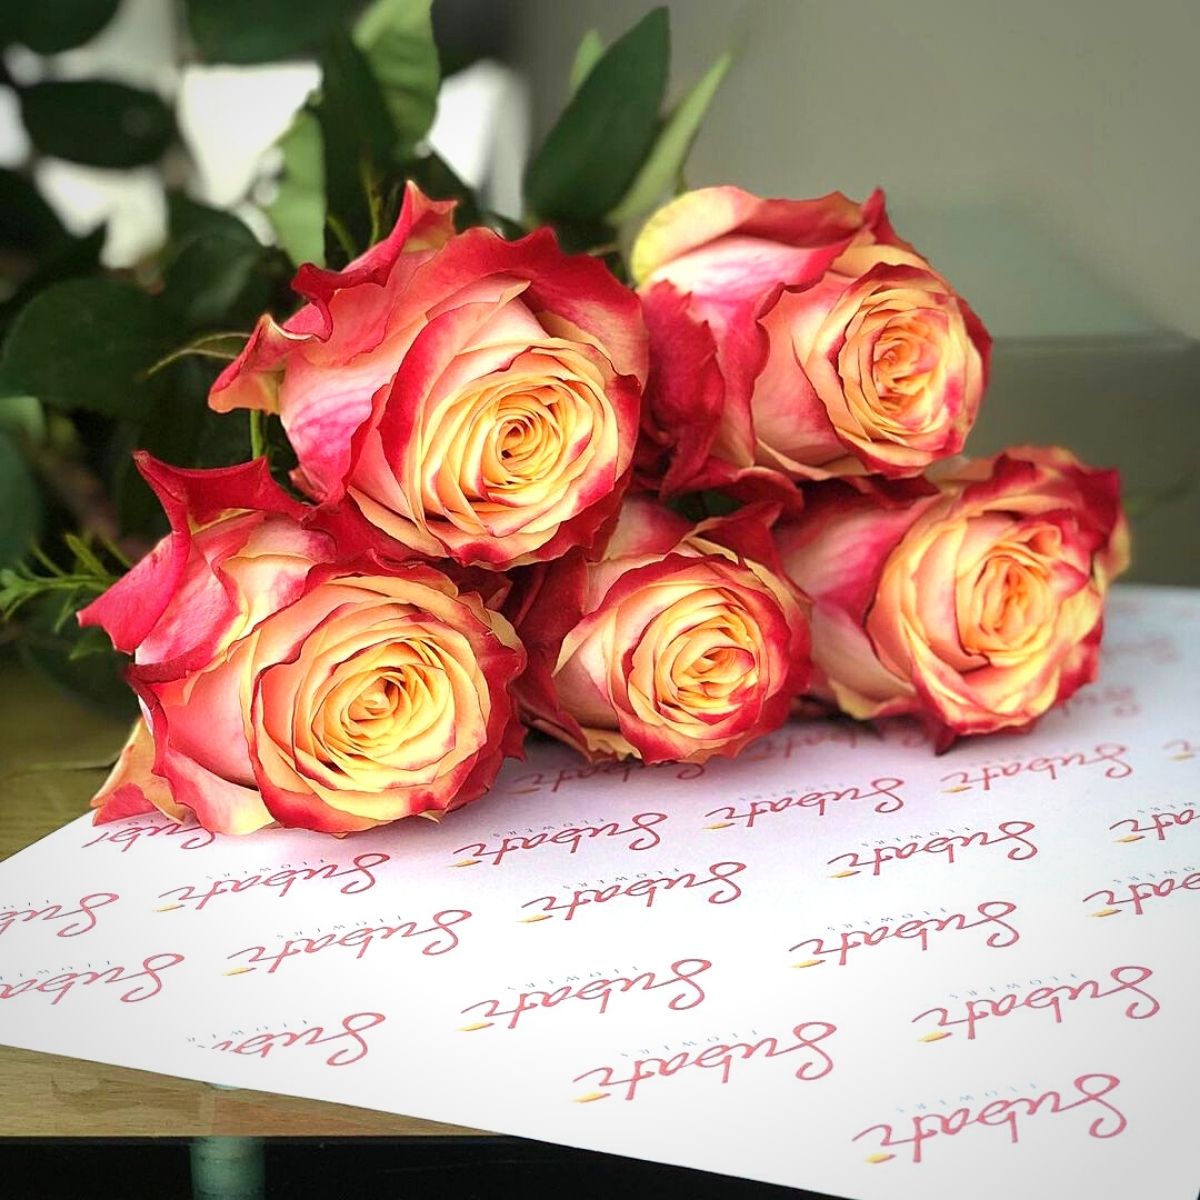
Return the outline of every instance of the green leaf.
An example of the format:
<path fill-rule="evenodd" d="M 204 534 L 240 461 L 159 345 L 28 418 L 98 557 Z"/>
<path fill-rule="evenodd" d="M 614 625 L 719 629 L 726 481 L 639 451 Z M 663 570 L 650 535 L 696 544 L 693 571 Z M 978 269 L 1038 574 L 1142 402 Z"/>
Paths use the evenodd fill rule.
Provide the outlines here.
<path fill-rule="evenodd" d="M 434 118 L 441 73 L 430 13 L 432 0 L 376 0 L 364 12 L 354 28 L 354 41 L 364 53 L 382 90 L 395 131 L 395 148 L 398 155 L 407 154 L 428 131 Z"/>
<path fill-rule="evenodd" d="M 33 256 L 39 255 L 49 248 L 67 241 L 68 235 L 54 211 L 41 195 L 31 180 L 12 170 L 0 169 L 0 248 L 7 252 Z"/>
<path fill-rule="evenodd" d="M 540 217 L 552 220 L 597 220 L 623 197 L 653 143 L 666 84 L 669 54 L 667 9 L 658 7 L 609 48 L 597 62 L 570 101 L 526 171 L 525 190 L 528 206 Z"/>
<path fill-rule="evenodd" d="M 329 262 L 346 260 L 366 248 L 373 232 L 371 196 L 390 161 L 395 137 L 385 99 L 364 55 L 345 35 L 335 35 L 327 41 L 321 58 L 322 78 L 321 99 L 315 111 L 321 128 L 326 196 L 326 258 Z"/>
<path fill-rule="evenodd" d="M 649 212 L 669 193 L 674 189 L 704 116 L 732 63 L 732 54 L 726 53 L 716 60 L 709 70 L 672 111 L 650 153 L 623 199 L 608 215 L 608 220 L 614 224 L 620 224 Z"/>
<path fill-rule="evenodd" d="M 267 252 L 259 243 L 221 233 L 196 233 L 181 244 L 166 270 L 162 300 L 178 318 L 182 327 L 190 330 L 251 322 L 268 300 L 269 284 L 257 271 Z"/>
<path fill-rule="evenodd" d="M 569 77 L 569 93 L 573 95 L 580 87 L 604 53 L 604 44 L 598 31 L 590 28 L 583 36 L 576 51 Z"/>
<path fill-rule="evenodd" d="M 55 284 L 36 295 L 18 315 L 4 343 L 3 366 L 6 381 L 17 385 L 46 404 L 63 410 L 88 409 L 113 417 L 141 419 L 153 405 L 153 387 L 142 378 L 143 373 L 182 338 L 165 305 L 132 286 L 107 279 L 89 278 Z"/>
<path fill-rule="evenodd" d="M 11 22 L 6 22 L 11 36 L 39 54 L 56 54 L 88 42 L 108 24 L 117 10 L 119 0 L 38 0 L 12 5 L 15 11 Z"/>
<path fill-rule="evenodd" d="M 63 610 L 61 602 L 55 597 L 46 596 L 23 613 L 21 637 L 17 640 L 17 652 L 24 665 L 39 672 L 73 695 L 108 715 L 131 718 L 137 714 L 136 698 L 122 678 L 121 659 L 115 652 L 72 657 L 83 633 Z"/>
<path fill-rule="evenodd" d="M 176 192 L 168 195 L 168 223 L 171 246 L 165 272 L 164 299 L 188 329 L 249 324 L 267 304 L 270 283 L 257 272 L 269 253 L 245 224 L 232 213 L 206 206 Z"/>
<path fill-rule="evenodd" d="M 0 567 L 13 565 L 23 560 L 40 535 L 42 508 L 37 485 L 14 441 L 5 433 L 0 432 L 0 512 L 4 513 L 0 525 Z"/>
<path fill-rule="evenodd" d="M 160 157 L 176 133 L 171 111 L 156 94 L 117 83 L 102 81 L 63 81 L 38 83 L 19 91 L 22 118 L 31 139 L 38 152 L 89 166 L 123 169 L 152 163 Z"/>
<path fill-rule="evenodd" d="M 329 34 L 343 24 L 361 0 L 186 0 L 187 19 L 190 31 L 200 53 L 209 62 L 244 64 L 273 62 L 312 53 Z"/>
<path fill-rule="evenodd" d="M 0 433 L 8 437 L 27 454 L 34 454 L 43 445 L 47 434 L 45 414 L 40 403 L 33 397 L 21 395 L 2 395 L 0 399 Z"/>
<path fill-rule="evenodd" d="M 219 233 L 248 242 L 258 244 L 254 234 L 241 219 L 231 212 L 206 205 L 191 198 L 181 191 L 173 190 L 167 192 L 168 229 L 171 242 L 179 243 L 197 234 Z"/>
<path fill-rule="evenodd" d="M 294 264 L 309 262 L 324 266 L 324 223 L 325 213 L 323 156 L 321 130 L 316 117 L 309 110 L 300 110 L 286 133 L 276 143 L 283 155 L 283 168 L 277 183 L 277 195 L 265 209 L 281 245 Z"/>
<path fill-rule="evenodd" d="M 102 226 L 82 237 L 68 239 L 54 248 L 31 276 L 26 279 L 9 298 L 0 305 L 0 333 L 9 327 L 16 316 L 33 297 L 52 284 L 92 272 L 97 269 L 106 234 L 106 228 Z"/>

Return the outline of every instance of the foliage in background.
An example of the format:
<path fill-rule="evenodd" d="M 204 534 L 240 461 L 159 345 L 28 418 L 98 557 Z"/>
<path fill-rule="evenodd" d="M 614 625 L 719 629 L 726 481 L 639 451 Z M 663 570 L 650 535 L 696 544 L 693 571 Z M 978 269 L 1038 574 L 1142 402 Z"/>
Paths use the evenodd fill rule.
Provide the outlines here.
<path fill-rule="evenodd" d="M 593 31 L 581 42 L 564 111 L 528 164 L 521 221 L 490 212 L 426 143 L 443 74 L 429 0 L 185 0 L 180 42 L 188 61 L 248 65 L 302 58 L 318 62 L 322 80 L 278 143 L 282 161 L 274 199 L 264 207 L 276 238 L 265 246 L 240 218 L 168 189 L 168 239 L 156 254 L 127 272 L 101 268 L 105 228 L 71 235 L 34 184 L 33 167 L 42 155 L 117 171 L 187 160 L 171 106 L 155 93 L 107 79 L 17 82 L 0 66 L 0 85 L 14 90 L 33 153 L 22 169 L 0 171 L 0 498 L 6 518 L 0 534 L 0 615 L 24 659 L 84 696 L 107 705 L 126 702 L 115 659 L 101 639 L 81 636 L 70 616 L 165 531 L 160 509 L 130 464 L 130 450 L 141 447 L 179 466 L 214 466 L 250 458 L 252 432 L 246 413 L 217 416 L 206 407 L 207 393 L 220 368 L 238 354 L 259 312 L 285 317 L 296 305 L 288 283 L 301 261 L 339 268 L 391 229 L 408 178 L 437 198 L 457 198 L 459 227 L 484 223 L 508 238 L 551 223 L 568 249 L 608 254 L 622 231 L 675 190 L 701 119 L 730 64 L 727 54 L 671 109 L 663 110 L 668 88 L 669 34 L 666 9 L 656 9 L 607 49 Z M 0 9 L 0 45 L 51 55 L 85 44 L 113 19 L 119 0 L 44 0 Z M 266 449 L 281 480 L 291 456 L 276 422 L 267 422 Z"/>

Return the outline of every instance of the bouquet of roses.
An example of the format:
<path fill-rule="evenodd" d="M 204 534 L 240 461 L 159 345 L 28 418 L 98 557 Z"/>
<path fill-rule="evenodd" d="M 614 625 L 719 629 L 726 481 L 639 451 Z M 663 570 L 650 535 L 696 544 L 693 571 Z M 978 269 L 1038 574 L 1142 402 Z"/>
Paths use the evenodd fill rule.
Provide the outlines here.
<path fill-rule="evenodd" d="M 762 199 L 732 185 L 669 193 L 725 60 L 664 119 L 658 115 L 665 69 L 665 16 L 658 11 L 604 53 L 585 41 L 574 96 L 525 176 L 529 218 L 521 229 L 491 217 L 421 160 L 388 161 L 370 133 L 320 124 L 325 138 L 357 138 L 358 188 L 333 188 L 336 148 L 326 147 L 331 263 L 344 243 L 354 254 L 341 268 L 301 264 L 291 284 L 301 303 L 286 315 L 263 315 L 206 392 L 213 413 L 249 412 L 255 457 L 232 465 L 177 467 L 141 451 L 133 455 L 171 530 L 78 615 L 122 652 L 142 716 L 96 803 L 99 821 L 156 809 L 228 834 L 279 824 L 345 834 L 416 814 L 434 817 L 482 796 L 530 727 L 565 742 L 589 759 L 696 762 L 737 753 L 793 716 L 838 711 L 860 719 L 910 714 L 942 749 L 959 736 L 1025 727 L 1095 676 L 1107 586 L 1126 564 L 1128 540 L 1115 472 L 1089 468 L 1065 449 L 1018 447 L 984 460 L 960 456 L 987 386 L 990 337 L 952 285 L 891 226 L 883 198 Z M 325 108 L 338 87 L 334 57 L 325 62 Z M 356 229 L 379 234 L 358 253 Z"/>

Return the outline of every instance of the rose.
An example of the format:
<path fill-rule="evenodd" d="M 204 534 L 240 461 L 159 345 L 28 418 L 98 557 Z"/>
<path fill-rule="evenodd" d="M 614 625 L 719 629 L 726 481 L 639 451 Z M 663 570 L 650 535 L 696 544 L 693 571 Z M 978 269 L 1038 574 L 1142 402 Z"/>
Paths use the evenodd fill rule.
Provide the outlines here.
<path fill-rule="evenodd" d="M 590 545 L 615 512 L 629 475 L 646 367 L 646 336 L 637 299 L 594 258 L 563 255 L 548 228 L 512 243 L 481 227 L 454 236 L 450 203 L 434 203 L 410 183 L 398 222 L 389 237 L 339 273 L 302 266 L 293 284 L 310 302 L 280 327 L 264 315 L 240 357 L 223 372 L 212 389 L 210 405 L 221 412 L 243 407 L 278 413 L 299 460 L 296 482 L 320 502 L 353 503 L 369 523 L 416 554 L 499 568 L 557 556 L 574 545 Z"/>
<path fill-rule="evenodd" d="M 717 187 L 686 193 L 653 216 L 639 236 L 631 260 L 651 336 L 651 370 L 643 417 L 647 455 L 646 475 L 665 470 L 664 493 L 730 485 L 744 494 L 791 488 L 791 481 L 877 473 L 892 477 L 916 475 L 934 460 L 959 452 L 975 418 L 987 377 L 990 339 L 979 320 L 945 280 L 891 229 L 879 191 L 860 207 L 838 193 L 814 200 L 763 200 L 734 187 Z"/>
<path fill-rule="evenodd" d="M 1021 447 L 988 459 L 950 461 L 929 473 L 929 486 L 881 487 L 864 494 L 837 483 L 815 486 L 801 516 L 776 531 L 784 567 L 812 601 L 814 692 L 857 719 L 913 713 L 932 727 L 942 748 L 959 736 L 1025 726 L 1095 677 L 1106 590 L 1128 563 L 1128 531 L 1120 506 L 1118 473 L 1089 468 L 1064 449 Z"/>
<path fill-rule="evenodd" d="M 82 624 L 103 626 L 117 649 L 134 656 L 127 675 L 140 699 L 153 746 L 152 759 L 143 734 L 136 736 L 119 774 L 104 787 L 101 815 L 111 817 L 154 803 L 175 817 L 183 805 L 206 829 L 242 834 L 272 822 L 338 833 L 367 828 L 411 814 L 434 815 L 477 798 L 489 786 L 505 755 L 518 751 L 521 736 L 508 691 L 525 658 L 509 622 L 429 565 L 413 562 L 385 571 L 372 561 L 337 561 L 334 537 L 311 522 L 313 514 L 274 486 L 262 462 L 213 471 L 178 471 L 141 454 L 138 465 L 168 512 L 173 531 L 138 565 L 79 615 Z"/>
<path fill-rule="evenodd" d="M 636 756 L 650 763 L 674 760 L 700 763 L 715 755 L 732 757 L 753 737 L 778 728 L 787 718 L 791 701 L 804 688 L 808 672 L 808 628 L 800 597 L 782 574 L 768 530 L 779 506 L 751 505 L 734 516 L 702 522 L 695 527 L 651 499 L 627 498 L 603 559 L 589 562 L 581 552 L 532 568 L 516 586 L 509 610 L 530 654 L 530 668 L 517 687 L 526 722 L 578 748 L 589 759 Z"/>

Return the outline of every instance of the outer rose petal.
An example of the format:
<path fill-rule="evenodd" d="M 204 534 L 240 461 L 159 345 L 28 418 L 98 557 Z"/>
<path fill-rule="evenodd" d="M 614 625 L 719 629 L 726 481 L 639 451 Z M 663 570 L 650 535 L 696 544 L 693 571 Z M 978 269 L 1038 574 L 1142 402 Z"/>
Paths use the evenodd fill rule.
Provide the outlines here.
<path fill-rule="evenodd" d="M 91 807 L 96 810 L 92 823 L 100 824 L 157 811 L 178 822 L 186 819 L 186 810 L 174 802 L 169 787 L 164 779 L 153 773 L 154 745 L 144 719 L 138 718 L 111 772 L 91 802 Z"/>
<path fill-rule="evenodd" d="M 218 377 L 210 394 L 209 405 L 220 413 L 245 408 L 276 412 L 279 376 L 291 352 L 310 341 L 327 342 L 332 334 L 331 306 L 338 292 L 366 286 L 376 303 L 375 312 L 383 308 L 385 296 L 382 291 L 402 255 L 437 248 L 453 235 L 453 202 L 432 201 L 410 182 L 397 222 L 389 236 L 339 272 L 326 271 L 309 264 L 301 266 L 292 284 L 296 291 L 312 301 L 281 326 L 264 314 L 243 351 Z"/>
<path fill-rule="evenodd" d="M 274 483 L 264 459 L 227 468 L 200 470 L 177 469 L 140 450 L 133 455 L 137 467 L 162 504 L 173 531 L 117 583 L 79 613 L 80 626 L 102 626 L 118 650 L 131 655 L 159 624 L 173 599 L 180 594 L 191 557 L 194 531 L 230 511 L 241 509 L 283 514 L 298 519 L 305 509 Z M 183 628 L 173 646 L 177 654 L 195 640 L 187 627 Z"/>

